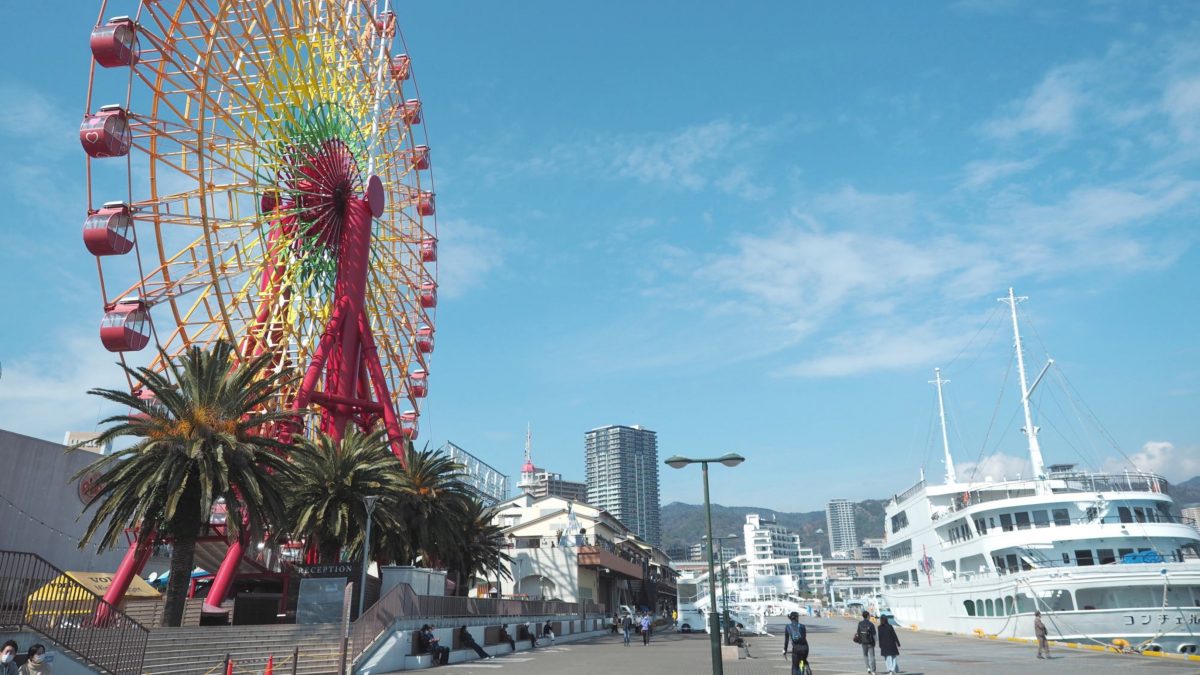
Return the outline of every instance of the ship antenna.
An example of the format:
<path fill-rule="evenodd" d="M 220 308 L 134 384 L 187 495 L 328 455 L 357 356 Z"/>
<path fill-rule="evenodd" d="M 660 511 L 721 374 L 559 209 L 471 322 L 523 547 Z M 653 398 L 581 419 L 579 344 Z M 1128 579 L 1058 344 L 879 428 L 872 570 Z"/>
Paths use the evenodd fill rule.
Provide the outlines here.
<path fill-rule="evenodd" d="M 1045 475 L 1044 464 L 1039 442 L 1037 436 L 1039 429 L 1034 425 L 1029 400 L 1031 391 L 1028 385 L 1023 355 L 1021 336 L 1019 330 L 1016 308 L 1017 303 L 1028 298 L 1024 296 L 1020 297 L 1015 296 L 1010 286 L 1008 297 L 998 299 L 1010 306 L 1014 335 L 1014 339 L 1021 389 L 1025 425 L 1022 430 L 1027 438 L 1034 479 L 1043 479 Z"/>
<path fill-rule="evenodd" d="M 957 483 L 957 478 L 955 468 L 948 443 L 947 426 L 944 408 L 942 385 L 951 382 L 942 378 L 940 372 L 940 368 L 935 368 L 935 380 L 929 382 L 936 385 L 937 389 L 940 422 L 944 453 L 945 477 L 945 482 L 948 484 Z"/>

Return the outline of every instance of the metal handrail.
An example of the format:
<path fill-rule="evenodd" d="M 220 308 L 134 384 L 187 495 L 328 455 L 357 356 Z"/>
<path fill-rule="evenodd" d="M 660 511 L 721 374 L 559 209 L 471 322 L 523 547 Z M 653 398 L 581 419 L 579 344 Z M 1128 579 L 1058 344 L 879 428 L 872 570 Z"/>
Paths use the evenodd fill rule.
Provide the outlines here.
<path fill-rule="evenodd" d="M 97 670 L 115 675 L 134 675 L 141 673 L 149 634 L 149 630 L 36 554 L 26 552 L 0 551 L 0 628 L 29 629 L 44 636 Z M 33 597 L 40 591 L 46 591 L 41 597 Z"/>

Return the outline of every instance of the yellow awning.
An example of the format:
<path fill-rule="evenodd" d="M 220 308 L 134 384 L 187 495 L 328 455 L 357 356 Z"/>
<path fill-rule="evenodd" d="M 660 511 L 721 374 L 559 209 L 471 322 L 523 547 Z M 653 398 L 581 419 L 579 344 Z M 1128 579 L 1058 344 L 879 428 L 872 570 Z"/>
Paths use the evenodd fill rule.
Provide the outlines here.
<path fill-rule="evenodd" d="M 70 580 L 74 581 L 96 595 L 103 596 L 111 585 L 115 575 L 111 573 L 95 572 L 76 572 L 68 571 L 32 593 L 28 600 L 45 602 L 71 600 L 76 601 L 84 599 L 78 589 Z M 159 599 L 162 595 L 140 577 L 135 576 L 122 600 Z"/>

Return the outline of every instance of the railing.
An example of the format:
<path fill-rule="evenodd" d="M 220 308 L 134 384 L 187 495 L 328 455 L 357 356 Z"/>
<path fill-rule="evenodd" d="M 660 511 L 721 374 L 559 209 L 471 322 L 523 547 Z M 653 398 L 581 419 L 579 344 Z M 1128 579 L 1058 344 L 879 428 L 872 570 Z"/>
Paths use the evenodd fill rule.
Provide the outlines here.
<path fill-rule="evenodd" d="M 26 552 L 0 551 L 0 627 L 14 630 L 29 629 L 45 636 L 92 668 L 105 673 L 134 675 L 141 672 L 149 631 L 122 611 L 112 606 L 39 556 Z M 97 622 L 97 615 L 105 617 Z"/>
<path fill-rule="evenodd" d="M 441 617 L 519 617 L 524 616 L 577 615 L 582 619 L 590 614 L 604 616 L 604 607 L 589 601 L 579 603 L 548 600 L 527 600 L 474 598 L 451 596 L 419 596 L 408 584 L 400 583 L 384 595 L 351 624 L 349 657 L 352 662 L 399 619 L 429 619 Z"/>

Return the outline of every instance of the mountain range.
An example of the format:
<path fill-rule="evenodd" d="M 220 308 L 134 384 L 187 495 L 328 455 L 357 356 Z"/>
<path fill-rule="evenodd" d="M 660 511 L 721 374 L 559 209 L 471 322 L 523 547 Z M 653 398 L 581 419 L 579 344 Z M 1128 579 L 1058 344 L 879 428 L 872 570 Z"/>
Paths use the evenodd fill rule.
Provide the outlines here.
<path fill-rule="evenodd" d="M 826 516 L 824 510 L 805 512 L 782 512 L 765 508 L 742 506 L 726 506 L 712 504 L 713 535 L 719 537 L 735 534 L 739 539 L 724 545 L 735 547 L 740 554 L 744 552 L 742 533 L 746 514 L 758 514 L 764 518 L 774 518 L 779 524 L 800 535 L 802 544 L 815 550 L 825 556 L 829 555 Z M 662 548 L 669 549 L 678 546 L 686 547 L 702 541 L 705 525 L 703 505 L 673 502 L 661 507 Z M 884 506 L 887 500 L 865 500 L 855 504 L 855 517 L 856 531 L 859 538 L 883 538 Z M 1170 493 L 1179 508 L 1200 504 L 1200 475 L 1171 486 Z"/>

